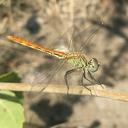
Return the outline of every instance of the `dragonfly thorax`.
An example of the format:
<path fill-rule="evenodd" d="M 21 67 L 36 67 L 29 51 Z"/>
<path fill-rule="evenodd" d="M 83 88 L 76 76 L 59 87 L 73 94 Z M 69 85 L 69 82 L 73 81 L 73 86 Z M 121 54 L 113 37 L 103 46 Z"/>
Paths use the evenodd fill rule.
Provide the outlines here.
<path fill-rule="evenodd" d="M 87 59 L 84 54 L 74 53 L 70 53 L 72 54 L 68 54 L 66 58 L 70 64 L 74 66 L 76 68 L 83 68 L 87 67 Z"/>
<path fill-rule="evenodd" d="M 70 64 L 74 66 L 76 68 L 86 69 L 85 68 L 90 72 L 96 72 L 98 70 L 99 66 L 99 64 L 96 58 L 93 58 L 89 60 L 85 55 L 86 54 L 75 53 L 71 53 L 66 55 L 68 56 L 66 58 Z"/>

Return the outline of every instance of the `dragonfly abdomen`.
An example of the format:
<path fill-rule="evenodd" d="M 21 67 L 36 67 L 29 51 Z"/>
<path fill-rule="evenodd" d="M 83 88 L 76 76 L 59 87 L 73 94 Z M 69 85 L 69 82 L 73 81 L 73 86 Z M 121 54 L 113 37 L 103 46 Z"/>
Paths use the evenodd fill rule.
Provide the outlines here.
<path fill-rule="evenodd" d="M 60 59 L 63 59 L 65 57 L 65 53 L 60 51 L 52 50 L 50 49 L 37 44 L 27 40 L 16 36 L 7 36 L 8 39 L 16 43 L 29 47 L 33 49 L 35 49 L 48 54 L 52 56 L 54 56 Z"/>

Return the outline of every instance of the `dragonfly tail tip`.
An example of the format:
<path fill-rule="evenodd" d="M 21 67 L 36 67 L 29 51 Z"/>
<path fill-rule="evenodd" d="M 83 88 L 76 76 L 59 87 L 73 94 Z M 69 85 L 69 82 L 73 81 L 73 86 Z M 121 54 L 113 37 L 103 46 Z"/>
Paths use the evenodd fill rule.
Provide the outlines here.
<path fill-rule="evenodd" d="M 11 40 L 13 36 L 9 35 L 8 34 L 7 39 Z"/>

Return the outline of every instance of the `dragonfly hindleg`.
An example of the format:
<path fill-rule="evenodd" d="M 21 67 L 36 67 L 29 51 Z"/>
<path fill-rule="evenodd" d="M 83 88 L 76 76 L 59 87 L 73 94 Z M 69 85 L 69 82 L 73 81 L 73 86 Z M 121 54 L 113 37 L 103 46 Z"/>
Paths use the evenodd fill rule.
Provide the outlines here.
<path fill-rule="evenodd" d="M 77 68 L 69 70 L 65 73 L 64 77 L 67 88 L 67 95 L 69 91 L 68 76 L 69 75 L 74 72 L 77 71 Z"/>

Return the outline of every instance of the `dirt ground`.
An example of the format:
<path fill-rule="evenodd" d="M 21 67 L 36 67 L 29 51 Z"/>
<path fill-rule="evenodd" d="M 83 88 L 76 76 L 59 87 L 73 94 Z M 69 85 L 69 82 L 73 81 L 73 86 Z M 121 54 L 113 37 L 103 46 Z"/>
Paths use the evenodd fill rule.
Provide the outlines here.
<path fill-rule="evenodd" d="M 52 49 L 62 49 L 71 45 L 68 43 L 72 41 L 71 50 L 79 50 L 81 46 L 86 54 L 91 57 L 96 57 L 100 63 L 100 69 L 94 75 L 96 79 L 110 88 L 121 91 L 128 91 L 127 84 L 128 86 L 128 15 L 128 4 L 127 0 L 54 0 L 34 0 L 36 1 L 28 0 L 0 0 L 0 50 L 2 51 L 0 55 L 0 70 L 1 74 L 10 71 L 16 71 L 22 79 L 22 82 L 39 83 L 44 82 L 50 83 L 65 84 L 63 78 L 65 71 L 71 69 L 70 65 L 65 65 L 56 73 L 57 70 L 61 62 L 57 59 L 48 55 L 17 44 L 10 43 L 6 38 L 7 35 L 14 34 L 23 38 L 37 42 L 42 45 Z M 41 93 L 40 95 L 35 93 L 32 94 L 28 93 L 24 93 L 24 99 L 25 119 L 24 128 L 101 128 L 128 128 L 128 103 L 119 101 L 96 97 L 55 94 L 51 94 Z M 71 75 L 69 79 L 71 86 L 78 84 L 79 86 L 80 78 L 80 72 Z M 95 34 L 93 34 L 97 27 L 101 28 Z M 94 35 L 94 37 L 89 36 Z"/>

